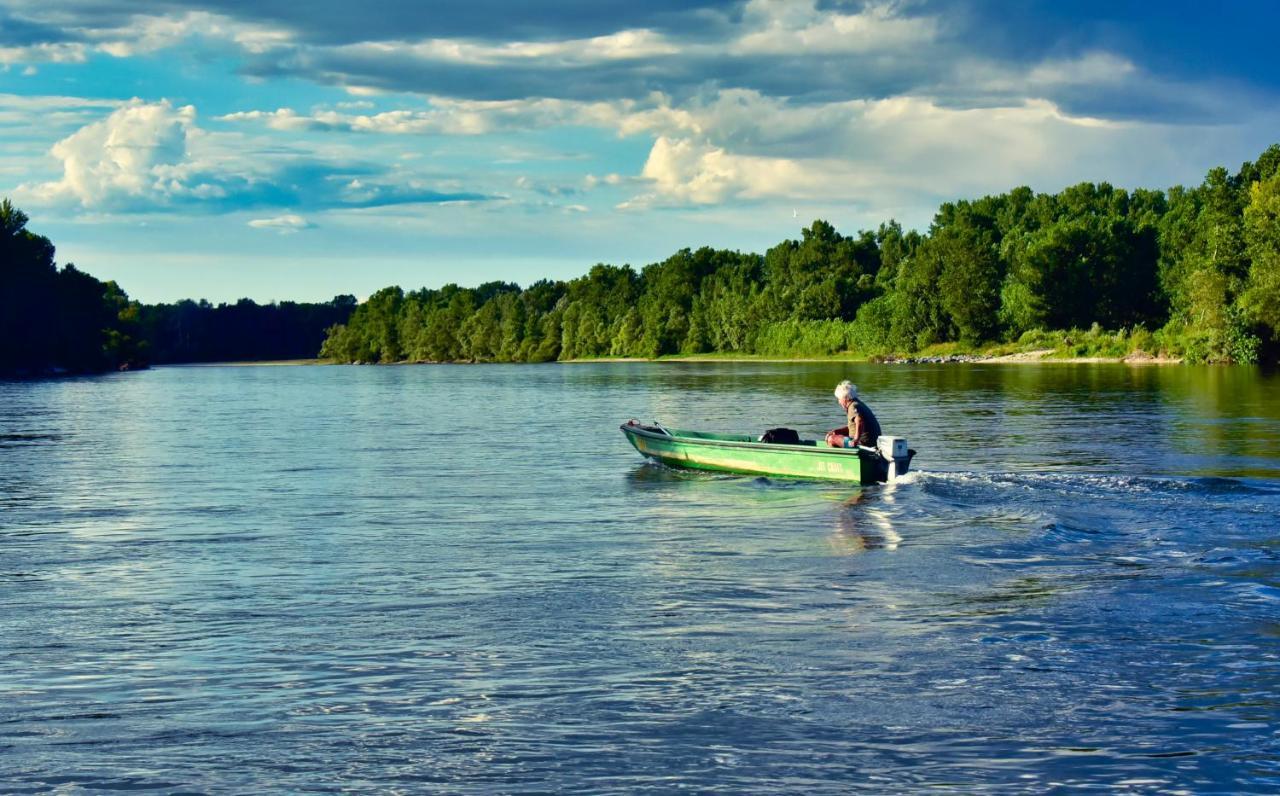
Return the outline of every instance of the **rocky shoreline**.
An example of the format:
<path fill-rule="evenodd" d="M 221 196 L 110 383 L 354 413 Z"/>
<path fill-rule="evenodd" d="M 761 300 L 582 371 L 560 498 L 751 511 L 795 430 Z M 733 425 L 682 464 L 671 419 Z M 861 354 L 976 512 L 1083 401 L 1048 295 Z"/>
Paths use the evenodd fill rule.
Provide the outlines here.
<path fill-rule="evenodd" d="M 952 355 L 924 356 L 908 356 L 902 357 L 892 356 L 873 358 L 872 361 L 881 364 L 937 364 L 970 363 L 989 361 L 995 358 L 976 355 L 964 354 L 956 354 Z"/>
<path fill-rule="evenodd" d="M 890 356 L 873 358 L 872 361 L 882 364 L 950 364 L 973 363 L 1031 363 L 1042 362 L 1060 364 L 1098 363 L 1143 364 L 1181 364 L 1183 359 L 1158 356 L 1142 351 L 1135 351 L 1122 357 L 1105 357 L 1097 356 L 1075 357 L 1053 357 L 1054 349 L 1041 349 L 1002 355 L 957 354 L 913 356 Z"/>

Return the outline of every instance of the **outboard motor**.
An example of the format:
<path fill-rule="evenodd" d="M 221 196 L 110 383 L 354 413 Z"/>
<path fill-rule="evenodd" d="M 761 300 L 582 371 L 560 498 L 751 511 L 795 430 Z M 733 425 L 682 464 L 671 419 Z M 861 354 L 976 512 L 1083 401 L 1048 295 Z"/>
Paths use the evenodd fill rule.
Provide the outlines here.
<path fill-rule="evenodd" d="M 910 450 L 906 439 L 892 436 L 880 436 L 877 441 L 876 451 L 887 463 L 887 482 L 892 482 L 907 473 L 915 451 Z"/>

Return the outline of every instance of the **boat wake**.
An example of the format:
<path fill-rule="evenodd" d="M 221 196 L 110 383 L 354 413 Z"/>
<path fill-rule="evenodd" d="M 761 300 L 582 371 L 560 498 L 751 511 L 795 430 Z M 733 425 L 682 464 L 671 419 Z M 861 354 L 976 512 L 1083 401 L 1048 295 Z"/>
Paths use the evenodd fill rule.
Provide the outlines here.
<path fill-rule="evenodd" d="M 1065 494 L 1078 493 L 1098 494 L 1236 496 L 1250 495 L 1280 497 L 1280 485 L 1262 481 L 1220 477 L 1170 476 L 1136 476 L 1075 472 L 1024 472 L 930 471 L 916 470 L 899 479 L 896 483 L 940 487 L 946 485 L 1015 490 L 1049 490 Z"/>
<path fill-rule="evenodd" d="M 1231 560 L 1249 561 L 1279 576 L 1272 552 L 1276 516 L 1280 516 L 1280 484 L 1222 477 L 1141 476 L 1060 472 L 995 472 L 917 471 L 895 486 L 892 499 L 881 504 L 896 527 L 912 530 L 902 534 L 919 542 L 999 550 L 983 560 L 1054 561 L 1104 558 L 1121 566 L 1158 562 L 1218 562 L 1224 555 Z"/>

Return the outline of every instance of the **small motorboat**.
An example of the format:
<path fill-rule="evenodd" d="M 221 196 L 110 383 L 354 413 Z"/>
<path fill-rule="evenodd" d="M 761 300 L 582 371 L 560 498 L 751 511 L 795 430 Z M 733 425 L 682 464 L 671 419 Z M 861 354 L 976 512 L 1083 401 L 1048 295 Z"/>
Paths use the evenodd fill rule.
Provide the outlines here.
<path fill-rule="evenodd" d="M 643 456 L 673 467 L 794 478 L 837 480 L 871 484 L 889 482 L 906 474 L 916 451 L 909 449 L 905 438 L 881 436 L 875 447 L 833 448 L 812 440 L 783 443 L 767 442 L 750 435 L 731 435 L 667 428 L 658 423 L 646 424 L 631 420 L 619 427 L 630 442 Z"/>

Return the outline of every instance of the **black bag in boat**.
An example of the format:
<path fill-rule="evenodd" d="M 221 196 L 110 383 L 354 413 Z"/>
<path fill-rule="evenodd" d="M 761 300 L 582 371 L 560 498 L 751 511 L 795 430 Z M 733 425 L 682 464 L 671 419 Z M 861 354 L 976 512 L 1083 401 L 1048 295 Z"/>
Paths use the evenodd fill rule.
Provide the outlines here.
<path fill-rule="evenodd" d="M 797 431 L 789 428 L 775 428 L 767 430 L 760 438 L 760 441 L 765 443 L 799 445 L 801 441 Z"/>

